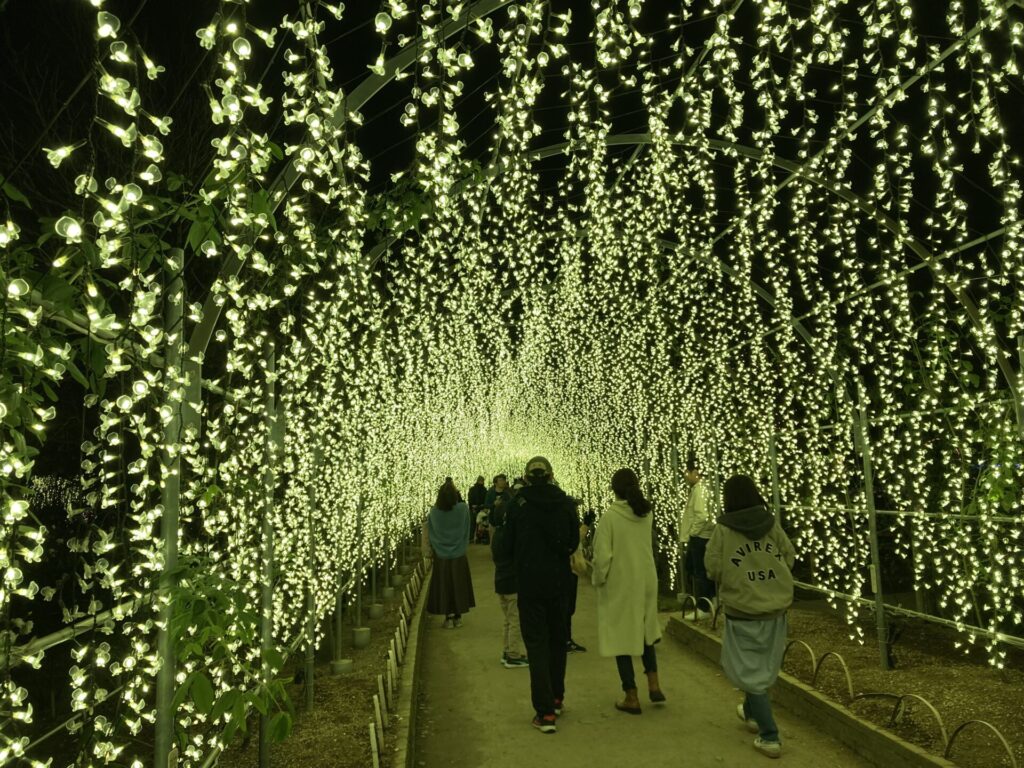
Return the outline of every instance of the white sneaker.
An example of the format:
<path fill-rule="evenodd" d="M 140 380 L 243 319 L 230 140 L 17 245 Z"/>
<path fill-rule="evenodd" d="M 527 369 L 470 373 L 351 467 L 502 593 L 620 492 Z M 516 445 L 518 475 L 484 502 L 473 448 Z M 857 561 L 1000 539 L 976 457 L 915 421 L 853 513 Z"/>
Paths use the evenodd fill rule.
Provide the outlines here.
<path fill-rule="evenodd" d="M 740 720 L 744 722 L 748 731 L 752 733 L 759 733 L 759 727 L 757 723 L 754 719 L 746 717 L 743 703 L 738 703 L 736 711 Z"/>
<path fill-rule="evenodd" d="M 759 736 L 754 739 L 753 745 L 756 750 L 771 758 L 779 758 L 781 755 L 781 743 L 776 741 L 765 741 Z"/>

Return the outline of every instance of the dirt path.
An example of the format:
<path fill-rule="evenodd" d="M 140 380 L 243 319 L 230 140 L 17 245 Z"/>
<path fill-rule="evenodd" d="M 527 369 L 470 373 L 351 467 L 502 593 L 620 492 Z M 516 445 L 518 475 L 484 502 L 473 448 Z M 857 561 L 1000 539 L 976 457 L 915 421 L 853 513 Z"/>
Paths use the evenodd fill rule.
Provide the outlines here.
<path fill-rule="evenodd" d="M 462 629 L 442 630 L 440 617 L 428 617 L 420 668 L 421 679 L 416 756 L 417 767 L 518 768 L 537 765 L 571 768 L 688 766 L 694 768 L 765 766 L 775 763 L 753 751 L 752 740 L 734 713 L 740 697 L 715 666 L 691 656 L 667 637 L 657 647 L 661 682 L 669 702 L 660 708 L 646 703 L 641 717 L 618 713 L 611 705 L 620 692 L 614 661 L 596 653 L 596 612 L 593 588 L 581 583 L 573 635 L 589 652 L 569 655 L 565 709 L 556 735 L 544 735 L 532 728 L 528 670 L 501 667 L 501 612 L 493 587 L 493 568 L 487 546 L 471 545 L 469 554 L 477 605 L 466 617 Z M 805 727 L 781 710 L 776 711 L 784 745 L 783 764 L 795 768 L 866 768 L 871 765 L 827 737 Z M 638 677 L 642 680 L 642 671 L 637 660 Z"/>

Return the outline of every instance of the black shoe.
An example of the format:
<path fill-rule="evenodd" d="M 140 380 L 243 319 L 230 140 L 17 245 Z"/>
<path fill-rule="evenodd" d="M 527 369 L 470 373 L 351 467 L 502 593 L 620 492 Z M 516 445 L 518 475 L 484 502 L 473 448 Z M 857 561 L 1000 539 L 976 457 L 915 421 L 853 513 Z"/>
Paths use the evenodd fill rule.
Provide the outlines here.
<path fill-rule="evenodd" d="M 580 652 L 586 652 L 587 649 L 583 646 L 570 639 L 567 643 L 567 653 Z"/>
<path fill-rule="evenodd" d="M 555 715 L 551 714 L 542 716 L 538 715 L 533 718 L 532 725 L 543 733 L 548 734 L 552 734 L 557 732 L 557 728 Z"/>

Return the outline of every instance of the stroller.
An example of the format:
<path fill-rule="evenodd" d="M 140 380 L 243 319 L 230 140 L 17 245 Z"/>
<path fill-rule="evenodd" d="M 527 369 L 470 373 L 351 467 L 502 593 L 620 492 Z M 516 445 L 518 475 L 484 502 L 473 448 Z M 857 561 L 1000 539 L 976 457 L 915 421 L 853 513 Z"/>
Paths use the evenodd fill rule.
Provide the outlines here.
<path fill-rule="evenodd" d="M 476 522 L 476 526 L 474 536 L 474 543 L 481 544 L 490 544 L 490 531 L 488 523 L 488 518 L 486 509 L 482 509 L 477 513 Z"/>

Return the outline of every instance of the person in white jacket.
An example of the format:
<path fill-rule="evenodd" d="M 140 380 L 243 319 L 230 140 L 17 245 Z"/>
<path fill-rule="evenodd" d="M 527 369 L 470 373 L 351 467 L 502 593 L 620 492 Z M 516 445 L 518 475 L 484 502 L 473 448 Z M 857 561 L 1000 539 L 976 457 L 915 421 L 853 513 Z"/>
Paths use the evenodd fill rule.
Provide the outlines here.
<path fill-rule="evenodd" d="M 614 705 L 618 710 L 632 714 L 641 714 L 632 658 L 641 655 L 652 703 L 665 702 L 665 696 L 660 687 L 654 645 L 662 637 L 657 612 L 657 576 L 653 550 L 651 505 L 642 494 L 637 476 L 631 469 L 622 468 L 612 476 L 612 488 L 616 497 L 602 516 L 595 531 L 592 584 L 597 588 L 598 647 L 601 657 L 615 656 L 625 698 Z"/>
<path fill-rule="evenodd" d="M 690 457 L 684 478 L 691 488 L 680 526 L 680 541 L 686 545 L 685 568 L 691 578 L 696 609 L 693 615 L 684 611 L 684 619 L 694 615 L 700 619 L 706 618 L 714 611 L 715 583 L 708 577 L 704 563 L 706 548 L 715 528 L 715 522 L 711 514 L 703 478 L 694 457 Z"/>

